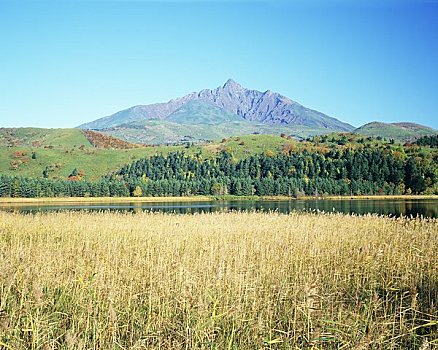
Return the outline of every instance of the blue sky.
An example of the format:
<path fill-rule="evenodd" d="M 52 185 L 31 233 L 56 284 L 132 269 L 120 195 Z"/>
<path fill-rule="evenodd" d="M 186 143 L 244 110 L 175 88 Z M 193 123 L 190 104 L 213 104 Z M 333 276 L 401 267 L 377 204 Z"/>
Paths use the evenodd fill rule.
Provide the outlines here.
<path fill-rule="evenodd" d="M 161 102 L 205 88 L 215 88 L 231 78 L 249 88 L 277 91 L 307 106 L 357 126 L 374 120 L 387 121 L 412 121 L 438 128 L 438 2 L 425 0 L 337 1 L 294 0 L 288 1 L 106 1 L 0 1 L 0 126 L 73 127 L 134 105 Z"/>

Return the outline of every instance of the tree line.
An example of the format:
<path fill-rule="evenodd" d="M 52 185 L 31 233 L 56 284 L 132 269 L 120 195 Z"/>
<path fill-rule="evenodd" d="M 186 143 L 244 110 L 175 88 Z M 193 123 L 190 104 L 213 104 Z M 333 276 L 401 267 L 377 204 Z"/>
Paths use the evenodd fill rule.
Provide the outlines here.
<path fill-rule="evenodd" d="M 325 153 L 305 150 L 298 152 L 253 155 L 241 160 L 235 161 L 230 153 L 222 152 L 215 157 L 204 159 L 202 154 L 188 155 L 183 152 L 175 152 L 166 156 L 158 155 L 138 160 L 97 181 L 78 181 L 54 179 L 0 176 L 0 196 L 4 197 L 109 196 L 178 196 L 201 195 L 235 195 L 239 196 L 258 195 L 262 196 L 273 195 L 293 196 L 308 195 L 336 195 L 415 194 L 436 192 L 437 174 L 436 164 L 433 160 L 403 153 L 395 150 L 369 147 L 361 149 L 331 149 Z"/>
<path fill-rule="evenodd" d="M 28 198 L 45 197 L 84 197 L 88 196 L 97 197 L 121 197 L 130 195 L 128 188 L 124 182 L 120 181 L 110 181 L 106 179 L 102 179 L 98 181 L 75 181 L 58 179 L 36 178 L 30 178 L 14 176 L 6 176 L 2 175 L 0 178 L 0 197 L 24 197 Z"/>
<path fill-rule="evenodd" d="M 166 157 L 159 155 L 139 160 L 124 167 L 108 178 L 113 179 L 121 179 L 127 183 L 132 194 L 136 188 L 139 195 L 164 195 L 168 194 L 181 195 L 197 194 L 270 195 L 290 195 L 295 196 L 299 194 L 312 195 L 330 194 L 336 195 L 385 194 L 423 193 L 428 187 L 432 189 L 437 180 L 435 163 L 418 157 L 409 156 L 398 151 L 373 148 L 364 149 L 348 150 L 333 149 L 326 153 L 303 151 L 296 153 L 269 155 L 263 154 L 251 156 L 236 162 L 229 153 L 223 152 L 215 158 L 203 159 L 201 155 L 189 156 L 181 152 L 171 154 Z"/>

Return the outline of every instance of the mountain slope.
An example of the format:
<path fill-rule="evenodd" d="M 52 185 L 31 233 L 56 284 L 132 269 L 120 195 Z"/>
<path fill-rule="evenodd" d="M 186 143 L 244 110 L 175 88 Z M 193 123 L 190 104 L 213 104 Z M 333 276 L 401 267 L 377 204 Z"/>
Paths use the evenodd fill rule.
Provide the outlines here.
<path fill-rule="evenodd" d="M 78 126 L 84 129 L 106 129 L 137 121 L 155 119 L 167 119 L 189 102 L 195 101 L 202 102 L 218 107 L 245 120 L 272 125 L 292 125 L 326 129 L 333 131 L 353 131 L 353 126 L 319 112 L 309 109 L 286 97 L 270 91 L 263 92 L 247 89 L 230 79 L 224 85 L 214 89 L 205 89 L 199 92 L 194 92 L 183 97 L 171 100 L 166 103 L 161 103 L 135 106 L 106 117 Z"/>
<path fill-rule="evenodd" d="M 125 140 L 129 142 L 151 144 L 161 144 L 193 142 L 199 142 L 213 140 L 219 140 L 227 137 L 254 134 L 270 134 L 279 135 L 282 133 L 293 136 L 297 138 L 305 138 L 310 135 L 323 134 L 327 132 L 325 128 L 313 128 L 305 126 L 285 125 L 271 125 L 244 120 L 224 122 L 215 124 L 195 123 L 191 125 L 190 121 L 183 123 L 155 119 L 133 122 L 100 131 L 100 132 Z"/>
<path fill-rule="evenodd" d="M 195 100 L 193 100 L 186 103 L 181 107 L 167 117 L 166 121 L 182 124 L 197 125 L 195 124 L 214 125 L 230 122 L 242 122 L 242 118 L 221 108 L 206 102 Z"/>
<path fill-rule="evenodd" d="M 372 122 L 364 125 L 354 130 L 353 132 L 359 134 L 368 136 L 379 137 L 383 137 L 388 139 L 392 139 L 400 141 L 411 141 L 423 136 L 434 135 L 438 134 L 438 130 L 429 127 L 414 123 L 403 122 L 397 123 Z"/>

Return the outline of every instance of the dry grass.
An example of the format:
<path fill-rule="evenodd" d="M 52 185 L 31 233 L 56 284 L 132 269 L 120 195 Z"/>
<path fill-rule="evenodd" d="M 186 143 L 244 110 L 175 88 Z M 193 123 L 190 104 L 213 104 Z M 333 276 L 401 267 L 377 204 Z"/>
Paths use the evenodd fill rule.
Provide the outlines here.
<path fill-rule="evenodd" d="M 28 215 L 0 212 L 0 348 L 11 349 L 160 349 L 253 349 L 262 348 L 369 349 L 431 348 L 437 345 L 438 249 L 438 220 L 394 219 L 371 216 L 359 217 L 336 214 L 329 215 L 258 213 L 224 213 L 185 215 L 142 213 L 135 214 L 66 212 Z"/>

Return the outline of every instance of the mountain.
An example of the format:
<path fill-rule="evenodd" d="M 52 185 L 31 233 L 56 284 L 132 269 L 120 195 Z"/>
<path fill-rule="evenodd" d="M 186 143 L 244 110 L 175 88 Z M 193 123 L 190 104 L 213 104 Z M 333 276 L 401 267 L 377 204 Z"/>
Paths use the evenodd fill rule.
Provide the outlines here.
<path fill-rule="evenodd" d="M 389 139 L 393 139 L 399 141 L 412 141 L 418 138 L 423 136 L 434 135 L 438 135 L 438 130 L 425 126 L 419 124 L 406 122 L 392 123 L 374 122 L 370 122 L 354 130 L 353 132 L 359 134 L 368 136 L 379 137 L 383 137 Z"/>
<path fill-rule="evenodd" d="M 298 138 L 304 138 L 310 135 L 327 133 L 327 129 L 323 127 L 317 127 L 299 126 L 292 124 L 287 125 L 279 124 L 267 124 L 262 122 L 247 120 L 237 115 L 217 106 L 198 100 L 193 100 L 188 102 L 164 119 L 145 119 L 133 121 L 102 130 L 104 133 L 130 142 L 152 144 L 162 144 L 216 140 L 232 136 L 238 136 L 252 134 L 274 134 L 279 135 L 283 133 Z"/>
<path fill-rule="evenodd" d="M 122 126 L 126 128 L 131 123 L 136 123 L 151 120 L 163 120 L 180 124 L 215 125 L 232 122 L 245 121 L 253 123 L 270 125 L 302 127 L 311 129 L 333 131 L 350 131 L 354 129 L 351 125 L 342 122 L 317 111 L 307 108 L 284 96 L 269 90 L 263 92 L 247 89 L 230 79 L 224 85 L 214 89 L 205 89 L 199 92 L 194 92 L 182 97 L 171 100 L 166 103 L 160 103 L 135 106 L 118 112 L 114 114 L 79 126 L 79 128 L 86 129 L 103 130 Z"/>

